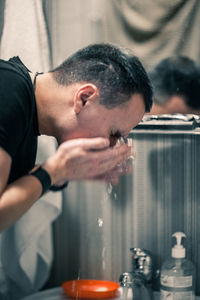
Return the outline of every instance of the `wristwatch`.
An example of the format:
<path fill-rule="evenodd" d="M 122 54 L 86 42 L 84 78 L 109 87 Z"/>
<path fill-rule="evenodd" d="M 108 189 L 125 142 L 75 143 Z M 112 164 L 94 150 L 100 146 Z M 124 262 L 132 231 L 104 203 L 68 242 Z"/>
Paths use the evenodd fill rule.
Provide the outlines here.
<path fill-rule="evenodd" d="M 39 168 L 29 174 L 36 177 L 40 182 L 42 186 L 42 193 L 41 195 L 45 194 L 48 190 L 53 191 L 53 192 L 60 191 L 66 187 L 67 187 L 68 183 L 68 181 L 62 185 L 61 186 L 57 185 L 51 185 L 51 178 L 49 174 L 41 165 Z"/>
<path fill-rule="evenodd" d="M 55 185 L 51 185 L 49 189 L 54 192 L 59 191 L 60 191 L 66 187 L 68 186 L 68 181 L 66 182 L 62 185 L 61 186 Z"/>
<path fill-rule="evenodd" d="M 30 175 L 35 176 L 40 182 L 42 186 L 42 192 L 41 196 L 42 195 L 48 191 L 50 189 L 51 185 L 51 178 L 48 172 L 41 166 L 40 167 L 36 169 L 37 170 L 31 172 Z"/>

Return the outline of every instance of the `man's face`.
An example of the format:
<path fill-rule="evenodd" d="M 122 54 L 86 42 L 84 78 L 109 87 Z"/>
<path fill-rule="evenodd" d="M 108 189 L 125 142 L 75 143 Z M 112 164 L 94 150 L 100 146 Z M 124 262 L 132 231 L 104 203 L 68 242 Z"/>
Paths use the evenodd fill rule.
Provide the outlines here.
<path fill-rule="evenodd" d="M 134 94 L 127 102 L 112 109 L 108 109 L 103 105 L 99 104 L 98 100 L 87 103 L 84 108 L 81 112 L 77 117 L 78 120 L 76 128 L 67 136 L 67 139 L 78 138 L 86 138 L 101 137 L 105 137 L 110 139 L 111 146 L 114 145 L 119 137 L 127 137 L 132 128 L 138 124 L 142 118 L 145 112 L 145 108 L 144 101 L 142 95 L 138 94 Z"/>

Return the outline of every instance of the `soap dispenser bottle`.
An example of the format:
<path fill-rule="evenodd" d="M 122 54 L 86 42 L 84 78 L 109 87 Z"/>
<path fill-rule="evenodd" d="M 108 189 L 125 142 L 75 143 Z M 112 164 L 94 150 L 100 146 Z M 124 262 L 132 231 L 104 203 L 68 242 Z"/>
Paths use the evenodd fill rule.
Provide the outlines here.
<path fill-rule="evenodd" d="M 160 285 L 161 299 L 164 300 L 195 300 L 195 271 L 194 266 L 192 262 L 185 258 L 185 249 L 181 243 L 182 237 L 186 238 L 185 234 L 181 232 L 176 232 L 171 236 L 176 238 L 176 243 L 172 249 L 171 257 L 163 263 L 161 267 L 160 278 Z"/>

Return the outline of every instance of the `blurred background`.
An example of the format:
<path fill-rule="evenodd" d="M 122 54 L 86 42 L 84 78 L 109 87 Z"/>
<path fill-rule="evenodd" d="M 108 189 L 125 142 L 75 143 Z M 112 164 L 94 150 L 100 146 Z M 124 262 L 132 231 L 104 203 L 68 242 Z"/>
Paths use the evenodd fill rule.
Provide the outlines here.
<path fill-rule="evenodd" d="M 27 295 L 40 289 L 46 289 L 60 286 L 62 282 L 70 279 L 85 278 L 113 280 L 118 281 L 121 273 L 131 270 L 130 248 L 135 247 L 145 248 L 152 253 L 155 272 L 170 254 L 172 242 L 171 235 L 176 231 L 183 231 L 187 236 L 186 246 L 188 258 L 192 260 L 197 270 L 197 284 L 200 278 L 200 257 L 199 240 L 200 228 L 199 219 L 200 207 L 199 203 L 200 193 L 200 164 L 199 157 L 200 135 L 193 122 L 187 120 L 175 127 L 146 127 L 134 130 L 129 137 L 134 139 L 134 145 L 137 155 L 134 164 L 133 174 L 122 178 L 116 187 L 108 186 L 102 183 L 72 182 L 62 193 L 46 195 L 47 199 L 41 200 L 40 215 L 35 212 L 30 212 L 26 219 L 19 220 L 17 226 L 21 229 L 4 233 L 0 240 L 1 251 L 0 278 L 2 289 L 9 289 L 14 286 L 20 295 Z M 200 0 L 194 0 L 83 0 L 0 0 L 0 57 L 6 59 L 17 54 L 32 72 L 48 70 L 56 66 L 78 49 L 92 43 L 110 42 L 131 49 L 140 59 L 148 72 L 164 58 L 175 55 L 183 55 L 193 59 L 198 65 L 200 61 Z M 35 223 L 45 224 L 42 232 L 32 235 L 35 230 L 32 224 L 24 239 L 29 240 L 26 255 L 16 241 L 21 238 L 21 230 L 25 221 L 27 226 L 30 219 Z M 56 149 L 55 141 L 42 137 L 39 148 L 38 161 L 43 159 Z M 4 253 L 11 244 L 18 249 L 15 256 L 16 267 L 12 274 L 6 271 L 10 265 L 5 263 Z M 19 273 L 25 272 L 26 289 L 18 283 Z M 53 206 L 55 212 L 49 217 L 46 205 Z M 153 288 L 158 289 L 157 278 L 155 274 Z M 196 293 L 200 296 L 200 286 L 196 284 Z M 9 262 L 9 255 L 5 258 Z"/>
<path fill-rule="evenodd" d="M 85 46 L 89 43 L 110 42 L 132 49 L 135 54 L 140 57 L 146 67 L 150 68 L 155 65 L 162 59 L 172 55 L 186 55 L 199 62 L 200 56 L 199 12 L 199 1 L 191 0 L 192 1 L 174 0 L 165 1 L 159 0 L 146 0 L 142 1 L 136 0 L 107 0 L 85 0 L 67 1 L 63 0 L 55 1 L 48 0 L 44 2 L 44 9 L 51 39 L 52 61 L 53 65 L 57 65 L 67 56 L 75 51 L 79 48 Z"/>

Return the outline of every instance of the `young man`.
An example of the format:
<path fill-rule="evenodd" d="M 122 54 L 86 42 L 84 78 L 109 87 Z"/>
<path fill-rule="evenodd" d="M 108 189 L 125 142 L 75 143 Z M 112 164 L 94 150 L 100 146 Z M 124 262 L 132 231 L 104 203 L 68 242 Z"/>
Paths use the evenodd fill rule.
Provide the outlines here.
<path fill-rule="evenodd" d="M 199 67 L 193 60 L 188 57 L 182 56 L 174 56 L 161 60 L 150 73 L 150 78 L 152 82 L 154 90 L 154 103 L 151 110 L 150 114 L 172 114 L 177 113 L 188 114 L 200 114 L 200 71 Z"/>
<path fill-rule="evenodd" d="M 138 59 L 132 55 L 123 53 L 120 49 L 108 44 L 98 44 L 89 46 L 77 52 L 55 69 L 47 73 L 33 75 L 29 71 L 17 57 L 0 62 L 0 194 L 0 230 L 7 228 L 19 218 L 38 200 L 41 195 L 51 189 L 62 186 L 66 181 L 85 179 L 104 178 L 106 174 L 110 174 L 115 183 L 118 179 L 117 165 L 128 159 L 131 153 L 130 147 L 126 144 L 114 146 L 119 137 L 126 137 L 132 128 L 138 124 L 145 112 L 150 110 L 152 102 L 152 90 L 147 74 Z M 37 137 L 40 133 L 55 137 L 60 146 L 54 155 L 50 157 L 40 166 L 34 166 L 37 144 Z"/>

